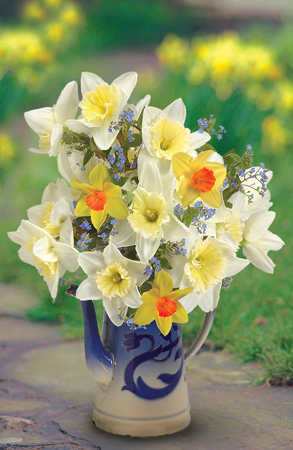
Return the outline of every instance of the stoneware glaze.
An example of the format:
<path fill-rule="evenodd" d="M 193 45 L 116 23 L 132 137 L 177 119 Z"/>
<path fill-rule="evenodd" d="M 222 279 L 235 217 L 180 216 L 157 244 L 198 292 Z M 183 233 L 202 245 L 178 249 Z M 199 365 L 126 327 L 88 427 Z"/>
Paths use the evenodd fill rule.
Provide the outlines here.
<path fill-rule="evenodd" d="M 105 314 L 103 326 L 102 339 L 100 339 L 93 302 L 89 300 L 80 302 L 83 310 L 84 324 L 85 352 L 87 365 L 92 375 L 96 379 L 97 383 L 93 409 L 93 421 L 97 427 L 110 433 L 143 437 L 164 435 L 177 432 L 187 427 L 190 422 L 190 410 L 185 370 L 185 361 L 194 355 L 202 345 L 212 325 L 214 312 L 206 314 L 202 327 L 192 346 L 184 356 L 180 325 L 173 324 L 170 332 L 165 337 L 157 327 L 155 321 L 143 328 L 133 330 L 124 322 L 121 327 L 116 327 Z"/>

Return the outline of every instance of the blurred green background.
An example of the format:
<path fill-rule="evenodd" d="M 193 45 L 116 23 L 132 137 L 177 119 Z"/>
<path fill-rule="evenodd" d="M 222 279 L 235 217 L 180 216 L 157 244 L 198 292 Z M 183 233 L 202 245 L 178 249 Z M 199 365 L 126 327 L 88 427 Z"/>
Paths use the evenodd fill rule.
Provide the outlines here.
<path fill-rule="evenodd" d="M 6 233 L 17 229 L 21 219 L 26 219 L 26 209 L 40 203 L 43 190 L 49 182 L 55 182 L 58 176 L 55 159 L 27 152 L 28 147 L 37 146 L 37 136 L 24 124 L 23 111 L 53 105 L 65 84 L 74 79 L 79 81 L 81 71 L 94 72 L 109 82 L 126 71 L 135 70 L 140 76 L 132 99 L 134 104 L 148 92 L 152 97 L 151 105 L 163 108 L 180 96 L 187 106 L 186 126 L 196 131 L 198 118 L 213 116 L 228 130 L 221 141 L 214 139 L 212 143 L 221 155 L 233 148 L 241 155 L 249 143 L 253 147 L 255 164 L 262 162 L 275 173 L 269 187 L 277 216 L 270 229 L 284 240 L 286 245 L 276 254 L 270 254 L 276 264 L 275 275 L 268 275 L 250 266 L 236 276 L 229 290 L 222 293 L 208 345 L 211 349 L 232 351 L 243 361 L 258 361 L 263 367 L 263 379 L 273 384 L 293 384 L 292 237 L 293 135 L 293 22 L 287 19 L 293 16 L 293 10 L 261 8 L 262 2 L 248 2 L 246 8 L 237 11 L 237 3 L 222 1 L 111 0 L 72 1 L 68 0 L 11 0 L 0 6 L 0 174 L 1 183 L 0 218 L 1 242 L 0 263 L 0 280 L 4 283 L 16 283 L 26 287 L 39 297 L 39 306 L 27 312 L 29 319 L 57 322 L 65 338 L 81 337 L 83 332 L 79 307 L 75 299 L 65 296 L 62 288 L 53 306 L 46 285 L 33 267 L 23 264 L 18 258 L 16 245 L 8 239 Z M 183 327 L 184 340 L 188 344 L 196 334 L 204 315 L 196 309 L 190 316 L 189 323 Z M 96 301 L 100 320 L 102 313 L 100 306 Z"/>

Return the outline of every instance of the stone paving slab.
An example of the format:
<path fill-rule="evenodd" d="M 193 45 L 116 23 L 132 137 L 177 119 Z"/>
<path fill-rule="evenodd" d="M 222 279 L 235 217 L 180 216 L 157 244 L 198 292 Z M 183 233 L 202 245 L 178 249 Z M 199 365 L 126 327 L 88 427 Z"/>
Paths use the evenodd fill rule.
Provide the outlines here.
<path fill-rule="evenodd" d="M 91 419 L 95 383 L 92 379 L 86 367 L 82 341 L 62 341 L 55 328 L 47 325 L 30 323 L 17 310 L 16 316 L 8 304 L 0 315 L 0 450 L 28 448 L 34 450 L 50 448 L 57 450 L 75 449 L 80 450 L 97 449 L 106 450 L 162 450 L 167 448 L 171 450 L 272 450 L 293 449 L 293 387 L 258 387 L 251 384 L 252 376 L 259 375 L 259 368 L 254 365 L 238 365 L 232 356 L 224 353 L 202 352 L 189 362 L 186 366 L 192 418 L 191 425 L 185 430 L 174 435 L 143 439 L 111 435 L 96 428 Z"/>

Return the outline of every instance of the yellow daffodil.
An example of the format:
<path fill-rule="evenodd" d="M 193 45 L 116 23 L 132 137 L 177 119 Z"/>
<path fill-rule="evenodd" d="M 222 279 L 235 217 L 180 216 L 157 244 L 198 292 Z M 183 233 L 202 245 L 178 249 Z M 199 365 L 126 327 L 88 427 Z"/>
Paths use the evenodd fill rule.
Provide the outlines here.
<path fill-rule="evenodd" d="M 210 162 L 206 160 L 213 154 L 212 150 L 199 153 L 195 159 L 185 153 L 178 153 L 172 156 L 172 163 L 174 174 L 179 183 L 179 195 L 182 196 L 182 203 L 183 207 L 187 206 L 199 197 L 206 203 L 212 207 L 217 208 L 222 204 L 222 198 L 218 188 L 224 181 L 226 177 L 226 169 L 224 165 L 216 162 Z"/>
<path fill-rule="evenodd" d="M 186 323 L 188 320 L 188 316 L 185 309 L 178 300 L 192 292 L 193 287 L 181 290 L 176 290 L 172 292 L 174 285 L 173 281 L 170 275 L 162 269 L 156 276 L 153 282 L 151 290 L 143 293 L 141 299 L 143 303 L 137 311 L 134 317 L 134 322 L 138 325 L 146 325 L 155 320 L 157 325 L 161 332 L 166 336 L 169 332 L 173 322 L 178 323 Z"/>
<path fill-rule="evenodd" d="M 117 219 L 125 219 L 129 213 L 126 205 L 120 197 L 122 192 L 120 187 L 110 182 L 110 177 L 108 171 L 104 165 L 100 164 L 89 173 L 89 184 L 72 181 L 71 186 L 83 192 L 84 194 L 78 202 L 75 211 L 76 217 L 91 216 L 91 220 L 96 229 L 98 230 L 106 220 L 107 214 L 109 214 Z"/>

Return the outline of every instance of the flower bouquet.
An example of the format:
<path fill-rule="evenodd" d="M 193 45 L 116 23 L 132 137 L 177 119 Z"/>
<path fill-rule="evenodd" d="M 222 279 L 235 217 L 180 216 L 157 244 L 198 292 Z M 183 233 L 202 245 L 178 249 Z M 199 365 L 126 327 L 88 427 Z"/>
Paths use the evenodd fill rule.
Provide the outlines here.
<path fill-rule="evenodd" d="M 266 253 L 282 248 L 283 240 L 268 230 L 275 216 L 267 187 L 273 173 L 262 165 L 254 166 L 250 144 L 241 158 L 231 149 L 222 158 L 209 143 L 213 136 L 220 140 L 226 131 L 222 125 L 216 131 L 214 117 L 198 119 L 199 130 L 192 132 L 184 126 L 186 109 L 180 98 L 162 110 L 149 105 L 149 94 L 135 105 L 127 103 L 137 81 L 137 73 L 130 72 L 116 78 L 110 86 L 94 73 L 83 73 L 81 79 L 81 102 L 76 81 L 69 82 L 62 91 L 55 105 L 26 112 L 25 117 L 28 124 L 39 136 L 39 148 L 30 151 L 56 156 L 61 178 L 45 187 L 41 204 L 28 209 L 28 220 L 23 220 L 17 231 L 9 233 L 10 239 L 21 246 L 19 253 L 21 260 L 36 267 L 46 282 L 54 301 L 60 280 L 81 302 L 84 316 L 87 365 L 98 383 L 93 418 L 97 426 L 112 433 L 146 436 L 172 433 L 186 427 L 190 421 L 189 407 L 184 368 L 184 356 L 179 324 L 187 322 L 189 313 L 197 306 L 208 314 L 216 308 L 222 288 L 227 289 L 234 275 L 251 263 L 265 272 L 273 273 L 274 263 Z M 92 300 L 102 300 L 105 313 L 102 346 L 97 328 Z M 211 326 L 203 326 L 196 340 L 201 345 Z M 80 272 L 64 279 L 65 271 L 76 272 L 81 267 L 86 275 L 80 277 Z M 245 258 L 237 256 L 241 247 Z M 155 399 L 156 407 L 149 405 Z M 82 112 L 77 116 L 78 106 Z"/>
<path fill-rule="evenodd" d="M 251 263 L 265 272 L 273 273 L 274 264 L 267 254 L 269 250 L 279 250 L 283 244 L 282 240 L 268 230 L 276 214 L 268 209 L 272 206 L 267 185 L 273 173 L 262 165 L 253 167 L 252 150 L 250 144 L 241 159 L 232 149 L 222 158 L 208 142 L 214 134 L 219 140 L 226 131 L 222 125 L 216 132 L 214 118 L 198 119 L 199 129 L 193 132 L 184 127 L 186 107 L 180 98 L 162 110 L 149 105 L 149 94 L 136 105 L 127 103 L 137 81 L 137 73 L 129 72 L 119 77 L 110 85 L 93 73 L 83 73 L 81 79 L 82 100 L 79 101 L 77 82 L 73 81 L 66 85 L 54 106 L 37 109 L 25 113 L 26 122 L 39 135 L 39 148 L 30 151 L 57 156 L 58 168 L 62 178 L 46 186 L 41 204 L 28 209 L 28 220 L 22 222 L 17 231 L 9 233 L 10 239 L 21 245 L 18 256 L 25 262 L 35 266 L 46 282 L 54 300 L 57 294 L 59 279 L 63 285 L 67 282 L 63 277 L 66 271 L 75 272 L 80 266 L 87 275 L 78 288 L 76 295 L 81 300 L 101 300 L 110 319 L 118 327 L 125 321 L 132 327 L 145 325 L 155 320 L 160 330 L 166 335 L 170 330 L 172 322 L 183 323 L 188 322 L 188 313 L 198 306 L 205 312 L 214 310 L 218 302 L 221 288 L 228 288 L 233 276 Z M 241 246 L 245 259 L 236 256 Z M 82 114 L 76 119 L 78 106 Z"/>

